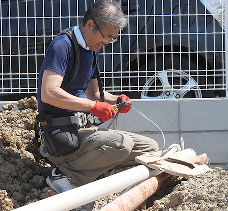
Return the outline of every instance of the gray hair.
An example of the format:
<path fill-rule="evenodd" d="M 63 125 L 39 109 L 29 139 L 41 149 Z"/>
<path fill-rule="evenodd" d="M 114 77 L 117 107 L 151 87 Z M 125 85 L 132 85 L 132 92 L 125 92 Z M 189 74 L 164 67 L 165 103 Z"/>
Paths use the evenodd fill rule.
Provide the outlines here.
<path fill-rule="evenodd" d="M 119 2 L 110 0 L 100 0 L 90 5 L 84 16 L 83 21 L 83 25 L 85 26 L 88 20 L 93 20 L 98 24 L 100 29 L 101 29 L 105 28 L 107 24 L 111 24 L 112 25 L 117 29 L 122 30 L 127 24 L 127 20 L 121 8 L 121 4 Z M 98 29 L 96 25 L 93 32 L 95 33 Z"/>

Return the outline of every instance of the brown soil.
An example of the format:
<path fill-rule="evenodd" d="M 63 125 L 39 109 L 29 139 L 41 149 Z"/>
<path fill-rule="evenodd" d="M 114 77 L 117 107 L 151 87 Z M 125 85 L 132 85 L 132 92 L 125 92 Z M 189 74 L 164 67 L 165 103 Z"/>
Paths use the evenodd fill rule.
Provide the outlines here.
<path fill-rule="evenodd" d="M 54 194 L 52 190 L 48 188 L 45 182 L 45 178 L 49 173 L 52 166 L 39 156 L 33 144 L 32 140 L 34 137 L 34 130 L 33 130 L 35 118 L 37 114 L 37 102 L 35 97 L 27 99 L 27 98 L 18 101 L 18 109 L 14 111 L 14 104 L 5 104 L 0 112 L 0 210 L 11 210 L 32 202 L 45 198 Z"/>
<path fill-rule="evenodd" d="M 34 130 L 33 130 L 35 118 L 37 114 L 37 102 L 35 97 L 27 98 L 18 101 L 17 109 L 15 109 L 13 104 L 4 105 L 0 113 L 0 201 L 0 210 L 4 211 L 8 211 L 45 198 L 56 194 L 45 184 L 45 179 L 53 167 L 49 162 L 41 157 L 34 147 L 32 140 L 34 137 Z M 138 210 L 149 210 L 147 211 L 165 210 L 169 211 L 176 210 L 200 210 L 221 211 L 228 210 L 228 172 L 220 168 L 216 168 L 210 172 L 196 177 L 191 177 L 187 180 L 179 178 L 164 188 L 158 191 L 141 206 Z M 79 210 L 98 210 L 109 202 L 117 197 L 120 193 L 116 193 L 90 204 L 76 209 Z M 119 170 L 112 170 L 112 174 L 117 172 Z"/>

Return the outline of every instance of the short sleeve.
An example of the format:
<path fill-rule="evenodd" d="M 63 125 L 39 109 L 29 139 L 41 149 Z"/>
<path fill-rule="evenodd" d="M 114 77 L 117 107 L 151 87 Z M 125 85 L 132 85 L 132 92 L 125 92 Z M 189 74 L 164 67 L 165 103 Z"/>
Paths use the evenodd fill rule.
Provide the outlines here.
<path fill-rule="evenodd" d="M 50 43 L 45 58 L 45 65 L 44 69 L 48 69 L 56 72 L 62 76 L 64 77 L 69 63 L 70 61 L 71 46 L 72 46 L 68 37 L 66 36 L 68 35 L 61 35 L 57 37 Z"/>

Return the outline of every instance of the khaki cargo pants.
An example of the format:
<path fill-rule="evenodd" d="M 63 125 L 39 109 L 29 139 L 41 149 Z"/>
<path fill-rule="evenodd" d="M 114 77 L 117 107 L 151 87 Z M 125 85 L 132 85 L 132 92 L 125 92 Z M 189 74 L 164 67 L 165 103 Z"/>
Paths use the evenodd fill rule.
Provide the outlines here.
<path fill-rule="evenodd" d="M 79 139 L 81 144 L 79 148 L 74 152 L 66 156 L 61 157 L 57 157 L 49 156 L 48 158 L 53 164 L 57 165 L 62 172 L 69 178 L 70 178 L 73 185 L 79 186 L 83 185 L 95 180 L 99 176 L 111 169 L 114 168 L 136 165 L 139 164 L 133 159 L 144 152 L 150 152 L 158 150 L 158 145 L 156 141 L 150 138 L 140 135 L 133 133 L 123 131 L 92 128 L 85 129 L 79 129 Z"/>

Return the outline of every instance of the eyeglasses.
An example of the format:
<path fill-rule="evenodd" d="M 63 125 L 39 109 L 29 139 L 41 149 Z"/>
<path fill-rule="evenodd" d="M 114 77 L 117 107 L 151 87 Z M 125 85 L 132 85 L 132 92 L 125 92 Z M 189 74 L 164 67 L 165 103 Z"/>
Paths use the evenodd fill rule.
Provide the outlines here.
<path fill-rule="evenodd" d="M 99 31 L 104 39 L 103 42 L 106 44 L 113 43 L 117 41 L 117 37 L 111 38 L 105 38 L 105 37 L 101 31 L 97 23 L 92 19 L 96 25 Z"/>

